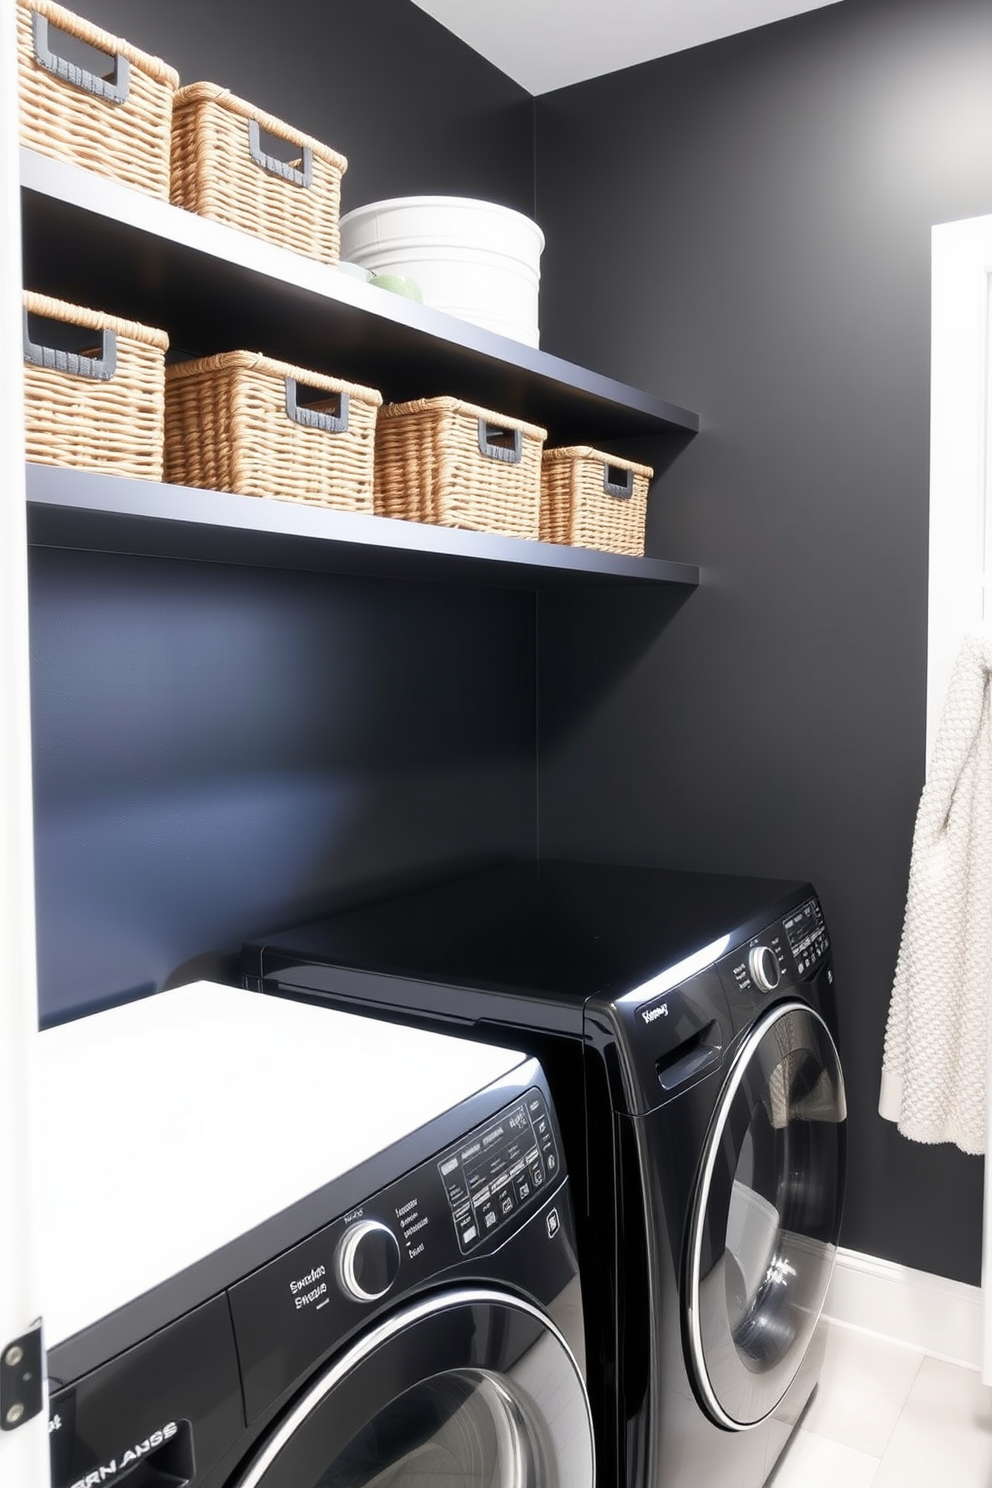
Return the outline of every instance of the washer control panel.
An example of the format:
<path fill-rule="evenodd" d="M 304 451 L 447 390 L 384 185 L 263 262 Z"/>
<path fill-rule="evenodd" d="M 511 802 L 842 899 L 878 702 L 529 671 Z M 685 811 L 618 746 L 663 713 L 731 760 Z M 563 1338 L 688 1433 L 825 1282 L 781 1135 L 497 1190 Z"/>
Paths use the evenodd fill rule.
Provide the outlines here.
<path fill-rule="evenodd" d="M 563 1189 L 566 1177 L 546 1088 L 520 1083 L 490 1095 L 472 1111 L 485 1119 L 479 1126 L 458 1123 L 444 1133 L 456 1146 L 433 1143 L 428 1157 L 361 1199 L 349 1173 L 334 1181 L 335 1199 L 347 1191 L 352 1206 L 227 1289 L 241 1367 L 247 1420 L 252 1421 L 337 1340 L 344 1338 L 372 1310 L 420 1290 L 436 1279 L 454 1276 L 466 1265 L 476 1274 L 488 1274 L 489 1252 L 500 1249 L 499 1276 L 510 1278 L 510 1255 L 526 1256 L 525 1272 L 550 1251 L 566 1254 L 560 1231 L 572 1245 L 570 1213 Z"/>
<path fill-rule="evenodd" d="M 480 1128 L 439 1160 L 438 1168 L 451 1211 L 460 1249 L 463 1255 L 518 1216 L 522 1209 L 540 1199 L 545 1187 L 559 1178 L 560 1159 L 544 1095 L 534 1088 L 485 1127 Z"/>
<path fill-rule="evenodd" d="M 810 899 L 785 919 L 783 923 L 785 934 L 794 957 L 798 973 L 804 976 L 817 967 L 827 954 L 829 947 L 829 939 L 819 902 L 815 899 Z"/>

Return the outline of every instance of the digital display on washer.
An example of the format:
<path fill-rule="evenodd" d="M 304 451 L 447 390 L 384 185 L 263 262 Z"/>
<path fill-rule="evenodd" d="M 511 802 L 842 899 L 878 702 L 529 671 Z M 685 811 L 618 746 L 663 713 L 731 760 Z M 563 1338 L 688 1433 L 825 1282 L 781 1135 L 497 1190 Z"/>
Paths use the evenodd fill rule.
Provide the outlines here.
<path fill-rule="evenodd" d="M 783 925 L 790 947 L 795 957 L 798 971 L 804 974 L 821 962 L 829 947 L 829 940 L 819 904 L 816 899 L 811 899 L 783 921 Z"/>
<path fill-rule="evenodd" d="M 532 1089 L 521 1099 L 484 1126 L 479 1128 L 439 1160 L 438 1167 L 452 1213 L 460 1248 L 464 1254 L 517 1216 L 521 1209 L 539 1198 L 545 1186 L 560 1177 L 560 1160 L 546 1103 L 540 1091 Z"/>

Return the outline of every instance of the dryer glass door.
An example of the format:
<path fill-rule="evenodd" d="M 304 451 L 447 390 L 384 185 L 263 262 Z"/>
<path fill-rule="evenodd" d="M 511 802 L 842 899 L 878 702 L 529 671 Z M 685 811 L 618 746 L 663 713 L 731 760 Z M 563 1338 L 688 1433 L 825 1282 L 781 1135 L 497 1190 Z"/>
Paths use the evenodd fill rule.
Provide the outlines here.
<path fill-rule="evenodd" d="M 592 1488 L 594 1481 L 592 1433 L 587 1396 L 579 1369 L 566 1341 L 543 1312 L 510 1295 L 476 1288 L 445 1292 L 405 1308 L 373 1328 L 322 1373 L 288 1413 L 232 1488 L 429 1488 Z"/>
<path fill-rule="evenodd" d="M 775 1410 L 798 1371 L 821 1313 L 836 1253 L 842 1207 L 846 1112 L 843 1079 L 836 1048 L 822 1018 L 805 1003 L 787 1002 L 771 1009 L 753 1028 L 737 1054 L 720 1095 L 705 1144 L 691 1218 L 687 1264 L 687 1343 L 691 1367 L 699 1397 L 717 1423 L 733 1430 L 754 1425 Z"/>

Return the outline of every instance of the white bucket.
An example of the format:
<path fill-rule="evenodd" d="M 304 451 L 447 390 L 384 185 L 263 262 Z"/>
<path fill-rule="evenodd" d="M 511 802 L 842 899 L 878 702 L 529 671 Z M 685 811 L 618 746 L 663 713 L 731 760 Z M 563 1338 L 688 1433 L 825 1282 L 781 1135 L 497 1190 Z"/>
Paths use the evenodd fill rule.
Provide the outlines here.
<path fill-rule="evenodd" d="M 396 274 L 413 279 L 421 288 L 424 304 L 537 348 L 539 341 L 538 319 L 539 263 L 545 240 L 539 225 L 517 211 L 489 202 L 457 197 L 424 196 L 391 199 L 362 206 L 344 215 L 340 221 L 341 257 L 374 273 Z"/>

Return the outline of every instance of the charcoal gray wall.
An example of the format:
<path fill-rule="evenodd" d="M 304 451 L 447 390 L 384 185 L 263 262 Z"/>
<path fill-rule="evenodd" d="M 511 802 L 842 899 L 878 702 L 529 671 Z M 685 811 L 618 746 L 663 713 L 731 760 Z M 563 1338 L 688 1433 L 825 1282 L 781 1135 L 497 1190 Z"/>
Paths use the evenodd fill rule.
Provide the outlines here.
<path fill-rule="evenodd" d="M 384 582 L 187 563 L 34 551 L 31 572 L 39 974 L 42 1017 L 48 1023 L 194 975 L 234 976 L 242 940 L 396 883 L 427 866 L 535 851 L 535 602 L 525 593 Z M 83 12 L 96 23 L 176 66 L 184 82 L 215 81 L 347 154 L 344 206 L 408 191 L 483 194 L 530 212 L 533 199 L 532 100 L 406 0 L 273 4 L 245 0 L 88 0 Z"/>
<path fill-rule="evenodd" d="M 43 1018 L 49 1022 L 196 975 L 237 975 L 229 957 L 248 938 L 404 882 L 406 876 L 495 854 L 530 854 L 534 848 L 534 626 L 532 597 L 493 589 L 470 594 L 458 588 L 43 550 L 33 555 L 31 575 L 39 969 Z"/>
<path fill-rule="evenodd" d="M 834 939 L 842 1049 L 850 1086 L 851 1162 L 845 1245 L 969 1282 L 979 1280 L 982 1162 L 950 1148 L 912 1145 L 876 1114 L 884 1026 L 900 929 L 915 809 L 923 780 L 927 565 L 930 224 L 992 211 L 992 7 L 984 0 L 845 0 L 798 18 L 543 97 L 537 103 L 538 216 L 548 235 L 542 292 L 542 345 L 700 411 L 703 428 L 651 495 L 649 552 L 703 565 L 701 589 L 663 626 L 640 601 L 608 608 L 557 604 L 542 609 L 542 850 L 807 877 L 819 888 Z"/>

